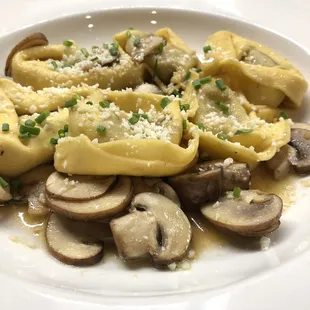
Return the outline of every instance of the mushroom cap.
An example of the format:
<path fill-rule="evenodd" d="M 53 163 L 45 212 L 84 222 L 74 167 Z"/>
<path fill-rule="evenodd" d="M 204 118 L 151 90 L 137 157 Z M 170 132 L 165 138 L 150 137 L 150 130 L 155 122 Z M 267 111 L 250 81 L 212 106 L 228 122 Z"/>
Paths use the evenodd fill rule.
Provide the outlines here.
<path fill-rule="evenodd" d="M 15 54 L 18 52 L 31 47 L 37 46 L 48 45 L 48 41 L 45 35 L 39 32 L 36 32 L 31 34 L 24 39 L 22 40 L 12 49 L 7 58 L 5 68 L 5 75 L 9 77 L 11 76 L 12 72 L 12 60 Z"/>
<path fill-rule="evenodd" d="M 133 191 L 132 184 L 130 177 L 120 176 L 116 185 L 109 191 L 102 196 L 91 200 L 83 201 L 69 201 L 55 198 L 46 193 L 46 198 L 47 204 L 54 212 L 62 214 L 77 220 L 99 220 L 107 218 L 112 216 L 122 211 L 129 203 L 131 199 Z"/>
<path fill-rule="evenodd" d="M 135 196 L 129 210 L 130 214 L 120 218 L 112 220 L 110 225 L 117 246 L 119 251 L 125 258 L 129 259 L 141 257 L 149 253 L 157 264 L 168 264 L 172 262 L 180 260 L 185 254 L 189 246 L 191 238 L 191 228 L 190 223 L 183 211 L 172 201 L 164 196 L 156 193 L 151 193 L 145 192 Z"/>
<path fill-rule="evenodd" d="M 291 139 L 290 144 L 296 151 L 297 155 L 289 159 L 291 163 L 297 173 L 310 173 L 310 125 L 302 123 L 296 123 L 292 126 L 291 133 Z"/>
<path fill-rule="evenodd" d="M 273 194 L 269 194 L 256 190 L 245 190 L 241 192 L 240 198 L 234 198 L 231 191 L 229 192 L 214 204 L 207 204 L 201 207 L 201 211 L 204 216 L 216 226 L 220 227 L 233 232 L 246 236 L 262 236 L 276 229 L 280 224 L 279 220 L 281 216 L 283 205 L 281 198 Z"/>
<path fill-rule="evenodd" d="M 46 190 L 48 194 L 52 197 L 58 198 L 64 200 L 74 200 L 78 201 L 83 200 L 89 200 L 97 198 L 104 195 L 115 182 L 116 180 L 116 176 L 106 176 L 102 177 L 90 176 L 77 176 L 79 175 L 70 176 L 60 173 L 56 171 L 50 175 L 46 182 Z"/>
<path fill-rule="evenodd" d="M 84 266 L 96 264 L 103 256 L 103 243 L 98 241 L 103 237 L 96 237 L 94 242 L 94 236 L 100 236 L 103 224 L 95 223 L 78 222 L 62 216 L 56 215 L 55 213 L 51 213 L 48 220 L 45 233 L 46 240 L 49 251 L 53 256 L 64 263 L 79 266 Z"/>

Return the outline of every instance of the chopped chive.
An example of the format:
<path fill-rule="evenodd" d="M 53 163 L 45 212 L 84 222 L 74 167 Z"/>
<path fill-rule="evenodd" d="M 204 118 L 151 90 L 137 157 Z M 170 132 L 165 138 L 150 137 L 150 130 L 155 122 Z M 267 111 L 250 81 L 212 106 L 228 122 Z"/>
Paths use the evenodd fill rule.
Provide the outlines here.
<path fill-rule="evenodd" d="M 283 111 L 280 113 L 280 117 L 282 117 L 284 119 L 288 119 L 289 117 L 288 113 Z"/>
<path fill-rule="evenodd" d="M 38 124 L 40 124 L 50 115 L 50 111 L 46 110 L 42 112 L 41 112 L 39 116 L 35 118 L 35 122 Z"/>
<path fill-rule="evenodd" d="M 217 133 L 217 138 L 221 139 L 222 140 L 227 140 L 228 139 L 228 135 L 223 133 L 219 133 L 218 135 Z"/>
<path fill-rule="evenodd" d="M 34 127 L 36 125 L 35 121 L 34 121 L 30 119 L 29 119 L 25 121 L 25 125 L 27 126 Z"/>
<path fill-rule="evenodd" d="M 51 138 L 50 140 L 50 144 L 56 145 L 58 143 L 58 139 L 56 138 Z"/>
<path fill-rule="evenodd" d="M 184 80 L 188 80 L 191 76 L 191 72 L 190 71 L 186 73 L 184 79 Z"/>
<path fill-rule="evenodd" d="M 186 130 L 187 128 L 187 121 L 185 120 L 182 121 L 182 126 L 183 130 Z"/>
<path fill-rule="evenodd" d="M 130 38 L 132 34 L 131 33 L 128 29 L 126 32 L 126 37 L 129 38 Z"/>
<path fill-rule="evenodd" d="M 164 44 L 162 43 L 161 42 L 158 48 L 158 52 L 161 54 L 162 53 L 164 48 Z"/>
<path fill-rule="evenodd" d="M 81 100 L 81 96 L 77 94 L 74 94 L 72 97 L 72 98 L 77 100 Z"/>
<path fill-rule="evenodd" d="M 63 43 L 63 45 L 67 47 L 71 47 L 73 44 L 73 42 L 69 40 L 65 40 Z"/>
<path fill-rule="evenodd" d="M 205 127 L 201 122 L 200 124 L 199 122 L 198 127 L 201 131 L 205 131 Z"/>
<path fill-rule="evenodd" d="M 63 129 L 59 129 L 61 130 L 58 130 L 58 134 L 59 138 L 64 138 L 66 135 L 64 130 Z"/>
<path fill-rule="evenodd" d="M 71 68 L 73 67 L 73 64 L 64 64 L 63 67 L 64 68 L 68 67 Z"/>
<path fill-rule="evenodd" d="M 89 53 L 86 48 L 81 48 L 81 51 L 83 55 L 87 58 L 89 55 Z"/>
<path fill-rule="evenodd" d="M 96 129 L 98 133 L 102 134 L 103 133 L 106 131 L 106 127 L 102 125 L 98 125 Z"/>
<path fill-rule="evenodd" d="M 116 48 L 112 47 L 109 49 L 109 51 L 112 57 L 113 56 L 117 56 L 118 54 L 118 50 Z"/>
<path fill-rule="evenodd" d="M 229 111 L 229 105 L 226 104 L 222 102 L 217 102 L 215 103 L 222 112 L 223 110 L 223 113 L 227 114 Z"/>
<path fill-rule="evenodd" d="M 114 41 L 114 43 L 113 41 L 111 45 L 112 45 L 117 51 L 119 47 L 119 43 L 116 41 Z"/>
<path fill-rule="evenodd" d="M 7 123 L 3 123 L 2 126 L 2 131 L 4 132 L 8 132 L 9 130 L 10 125 Z"/>
<path fill-rule="evenodd" d="M 157 75 L 158 62 L 158 58 L 156 57 L 155 59 L 154 70 L 152 78 L 152 81 L 155 82 L 155 79 Z"/>
<path fill-rule="evenodd" d="M 72 98 L 66 101 L 64 105 L 64 107 L 68 108 L 71 107 L 72 107 L 77 104 L 77 99 L 72 97 Z"/>
<path fill-rule="evenodd" d="M 104 49 L 108 49 L 109 48 L 109 44 L 105 43 L 102 44 L 104 45 L 102 45 Z M 98 47 L 97 46 L 97 48 L 98 48 Z"/>
<path fill-rule="evenodd" d="M 97 56 L 90 59 L 92 61 L 97 61 L 99 58 Z"/>
<path fill-rule="evenodd" d="M 197 79 L 192 82 L 193 87 L 197 90 L 201 88 L 201 85 L 200 80 Z"/>
<path fill-rule="evenodd" d="M 137 123 L 139 121 L 139 117 L 133 116 L 132 117 L 128 119 L 128 122 L 133 125 Z"/>
<path fill-rule="evenodd" d="M 172 101 L 167 97 L 163 97 L 165 98 L 161 99 L 160 104 L 162 108 L 162 109 L 166 109 L 164 108 Z"/>
<path fill-rule="evenodd" d="M 198 73 L 202 72 L 202 69 L 201 68 L 197 68 L 194 70 Z"/>
<path fill-rule="evenodd" d="M 190 105 L 188 104 L 181 104 L 180 107 L 181 112 L 183 109 L 183 111 L 187 111 L 190 107 Z"/>
<path fill-rule="evenodd" d="M 40 128 L 36 127 L 33 127 L 24 125 L 20 125 L 19 132 L 22 134 L 28 133 L 32 135 L 35 135 L 36 136 L 40 134 Z"/>
<path fill-rule="evenodd" d="M 208 77 L 205 77 L 201 79 L 200 80 L 201 85 L 207 84 L 208 83 L 212 81 L 212 77 L 210 76 L 206 76 Z"/>
<path fill-rule="evenodd" d="M 93 105 L 93 102 L 91 101 L 87 101 L 86 104 L 89 105 Z"/>
<path fill-rule="evenodd" d="M 179 91 L 178 89 L 174 89 L 172 93 L 174 96 L 181 98 L 182 96 L 182 95 Z"/>
<path fill-rule="evenodd" d="M 58 69 L 56 68 L 58 67 L 56 61 L 52 61 L 51 63 L 54 69 Z"/>
<path fill-rule="evenodd" d="M 127 28 L 130 30 L 134 30 L 134 28 L 132 27 Z"/>
<path fill-rule="evenodd" d="M 136 112 L 132 113 L 133 117 L 135 117 L 139 119 L 141 117 L 145 119 L 148 119 L 148 115 L 144 113 L 134 113 Z"/>
<path fill-rule="evenodd" d="M 227 87 L 221 79 L 217 79 L 215 82 L 218 87 L 221 91 L 224 91 Z"/>
<path fill-rule="evenodd" d="M 110 106 L 110 102 L 106 100 L 102 101 L 100 101 L 99 104 L 102 108 L 109 108 Z"/>
<path fill-rule="evenodd" d="M 233 197 L 236 198 L 240 198 L 241 191 L 240 187 L 235 187 L 233 191 Z"/>
<path fill-rule="evenodd" d="M 235 135 L 246 134 L 250 133 L 254 130 L 252 129 L 239 129 L 241 130 L 237 130 L 235 134 Z"/>
<path fill-rule="evenodd" d="M 212 49 L 210 45 L 206 45 L 208 46 L 204 46 L 203 49 L 204 53 L 207 53 L 212 50 Z"/>
<path fill-rule="evenodd" d="M 20 133 L 18 136 L 19 139 L 25 140 L 29 140 L 31 138 L 31 134 L 28 132 L 24 133 Z"/>
<path fill-rule="evenodd" d="M 5 188 L 9 186 L 9 183 L 5 181 L 1 176 L 0 178 L 0 184 L 2 188 Z"/>
<path fill-rule="evenodd" d="M 100 49 L 99 48 L 98 46 L 92 46 L 92 50 L 96 49 Z M 105 47 L 104 44 L 103 47 Z M 107 44 L 106 46 L 108 46 Z"/>
<path fill-rule="evenodd" d="M 10 182 L 11 184 L 12 191 L 16 193 L 19 193 L 23 186 L 23 183 L 18 179 L 14 179 L 16 180 L 13 180 Z"/>
<path fill-rule="evenodd" d="M 67 124 L 65 125 L 64 126 L 64 132 L 68 132 L 69 126 L 68 128 L 68 124 Z"/>
<path fill-rule="evenodd" d="M 137 39 L 136 37 L 133 44 L 136 48 L 137 46 L 138 48 L 141 43 L 141 38 L 137 37 Z"/>

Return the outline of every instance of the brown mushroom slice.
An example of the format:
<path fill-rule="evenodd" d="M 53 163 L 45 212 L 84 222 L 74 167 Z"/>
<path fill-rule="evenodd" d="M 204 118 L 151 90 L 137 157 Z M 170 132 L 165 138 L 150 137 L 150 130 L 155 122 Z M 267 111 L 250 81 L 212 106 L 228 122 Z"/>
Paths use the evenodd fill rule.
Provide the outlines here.
<path fill-rule="evenodd" d="M 261 52 L 254 48 L 251 48 L 242 59 L 243 62 L 254 65 L 260 65 L 268 67 L 273 67 L 278 65 L 274 60 L 265 54 Z"/>
<path fill-rule="evenodd" d="M 138 258 L 149 253 L 152 257 L 155 263 L 163 265 L 182 259 L 188 249 L 191 238 L 191 228 L 190 223 L 183 211 L 171 200 L 159 194 L 153 193 L 141 193 L 134 197 L 131 206 L 129 210 L 130 214 L 118 219 L 112 220 L 110 225 L 116 244 L 121 255 L 129 259 Z M 134 225 L 140 221 L 142 223 Z"/>
<path fill-rule="evenodd" d="M 0 186 L 0 203 L 3 203 L 8 201 L 12 199 L 12 196 L 10 192 L 10 187 L 9 185 L 5 187 Z"/>
<path fill-rule="evenodd" d="M 101 260 L 103 256 L 103 246 L 102 242 L 99 242 L 99 237 L 95 242 L 93 239 L 93 235 L 98 232 L 98 226 L 103 224 L 88 223 L 78 222 L 52 213 L 49 218 L 46 228 L 46 233 L 45 233 L 47 245 L 50 252 L 53 256 L 64 263 L 72 265 L 81 266 L 91 265 L 95 264 Z"/>
<path fill-rule="evenodd" d="M 74 200 L 79 201 L 95 199 L 99 197 L 104 195 L 115 182 L 116 180 L 116 176 L 106 176 L 102 177 L 92 176 L 87 176 L 77 175 L 69 176 L 65 174 L 60 173 L 56 171 L 50 175 L 46 182 L 46 190 L 48 194 L 52 197 L 58 198 L 64 200 Z"/>
<path fill-rule="evenodd" d="M 48 214 L 49 210 L 46 205 L 45 192 L 45 182 L 41 181 L 31 187 L 28 193 L 28 213 L 35 216 L 44 216 Z"/>
<path fill-rule="evenodd" d="M 177 205 L 181 208 L 181 204 L 177 194 L 176 193 L 172 187 L 168 184 L 164 182 L 159 182 L 154 185 L 156 192 L 166 197 L 172 201 Z"/>
<path fill-rule="evenodd" d="M 241 192 L 240 198 L 234 198 L 231 191 L 229 192 L 217 202 L 213 204 L 207 204 L 202 206 L 201 211 L 204 216 L 216 226 L 243 236 L 263 236 L 275 230 L 280 224 L 279 220 L 281 216 L 283 205 L 281 198 L 273 194 L 269 194 L 256 190 L 245 190 Z"/>
<path fill-rule="evenodd" d="M 19 177 L 19 179 L 22 183 L 24 185 L 31 185 L 36 183 L 40 181 L 44 181 L 44 183 L 47 179 L 55 170 L 54 166 L 50 164 L 45 164 L 37 167 L 26 172 Z"/>
<path fill-rule="evenodd" d="M 54 211 L 57 213 L 63 214 L 74 219 L 87 221 L 90 220 L 99 220 L 107 218 L 121 212 L 130 202 L 132 195 L 133 190 L 130 178 L 125 176 L 121 176 L 113 189 L 109 191 L 104 195 L 98 198 L 86 201 L 69 201 L 58 199 L 53 197 L 47 193 L 46 196 L 47 205 Z"/>
<path fill-rule="evenodd" d="M 5 68 L 5 75 L 7 76 L 11 76 L 12 70 L 11 66 L 12 60 L 15 54 L 18 52 L 31 47 L 37 46 L 48 45 L 48 41 L 45 35 L 39 32 L 38 32 L 31 34 L 21 41 L 12 49 L 7 58 Z"/>
<path fill-rule="evenodd" d="M 130 54 L 135 61 L 142 62 L 144 59 L 144 57 L 153 54 L 158 54 L 160 51 L 160 47 L 165 45 L 166 43 L 165 39 L 163 37 L 154 35 L 155 34 L 146 34 L 148 35 L 140 36 L 135 36 L 133 35 L 127 40 L 125 49 L 128 54 Z"/>
<path fill-rule="evenodd" d="M 289 145 L 285 145 L 277 152 L 273 158 L 268 161 L 267 160 L 267 165 L 273 172 L 274 177 L 277 181 L 282 179 L 289 174 L 291 166 L 291 163 L 296 162 L 297 158 L 297 154 L 295 149 L 291 146 Z"/>
<path fill-rule="evenodd" d="M 293 156 L 290 161 L 296 172 L 301 174 L 310 172 L 310 125 L 302 123 L 294 123 L 291 130 L 291 140 L 289 144 L 296 150 L 296 157 Z"/>

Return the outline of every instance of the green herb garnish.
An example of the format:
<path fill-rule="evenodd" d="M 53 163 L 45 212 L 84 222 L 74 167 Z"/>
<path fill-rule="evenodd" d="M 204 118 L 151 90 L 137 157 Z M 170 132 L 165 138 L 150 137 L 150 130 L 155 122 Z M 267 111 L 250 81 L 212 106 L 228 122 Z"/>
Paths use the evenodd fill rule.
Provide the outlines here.
<path fill-rule="evenodd" d="M 202 72 L 202 69 L 201 68 L 197 68 L 194 70 L 198 73 Z"/>
<path fill-rule="evenodd" d="M 68 108 L 72 107 L 77 104 L 77 99 L 73 97 L 72 98 L 65 102 L 64 107 Z"/>
<path fill-rule="evenodd" d="M 182 96 L 182 95 L 179 91 L 178 89 L 174 89 L 172 93 L 174 96 L 181 98 Z"/>
<path fill-rule="evenodd" d="M 63 45 L 67 47 L 71 47 L 73 44 L 73 42 L 69 40 L 65 40 L 64 42 L 63 40 Z"/>
<path fill-rule="evenodd" d="M 132 34 L 131 33 L 128 29 L 126 32 L 126 37 L 129 38 L 130 38 Z"/>
<path fill-rule="evenodd" d="M 63 129 L 59 129 L 61 130 L 58 130 L 58 134 L 59 138 L 64 138 L 66 135 L 65 131 Z"/>
<path fill-rule="evenodd" d="M 191 75 L 191 72 L 190 71 L 186 73 L 184 79 L 185 80 L 186 80 L 190 79 Z"/>
<path fill-rule="evenodd" d="M 102 101 L 100 101 L 99 104 L 102 108 L 109 108 L 110 106 L 110 102 L 106 100 Z"/>
<path fill-rule="evenodd" d="M 41 112 L 39 116 L 35 118 L 35 122 L 38 124 L 40 124 L 50 115 L 50 111 L 46 110 L 42 112 Z"/>
<path fill-rule="evenodd" d="M 166 109 L 164 108 L 172 101 L 167 97 L 163 97 L 165 98 L 161 99 L 160 104 L 162 108 L 162 109 Z"/>
<path fill-rule="evenodd" d="M 161 54 L 162 53 L 164 48 L 164 44 L 162 43 L 161 42 L 158 48 L 158 52 Z"/>
<path fill-rule="evenodd" d="M 183 111 L 187 111 L 190 107 L 190 105 L 188 104 L 181 104 L 180 107 L 181 112 L 183 109 Z"/>
<path fill-rule="evenodd" d="M 289 116 L 287 112 L 282 111 L 280 114 L 280 118 L 281 117 L 284 119 L 289 119 Z"/>
<path fill-rule="evenodd" d="M 0 184 L 2 188 L 5 188 L 9 186 L 9 183 L 5 181 L 1 176 L 0 178 Z"/>
<path fill-rule="evenodd" d="M 224 91 L 227 87 L 221 79 L 217 79 L 215 82 L 218 87 L 221 91 Z"/>
<path fill-rule="evenodd" d="M 20 133 L 18 136 L 19 139 L 25 140 L 29 140 L 31 138 L 31 134 L 28 132 L 24 133 Z"/>
<path fill-rule="evenodd" d="M 208 83 L 212 81 L 212 77 L 210 76 L 206 76 L 208 77 L 205 77 L 201 79 L 200 80 L 201 85 L 207 84 Z"/>
<path fill-rule="evenodd" d="M 86 48 L 81 48 L 81 51 L 83 55 L 87 58 L 89 55 L 89 53 Z"/>
<path fill-rule="evenodd" d="M 20 125 L 19 131 L 21 135 L 22 134 L 29 133 L 29 134 L 37 136 L 40 134 L 40 128 L 36 127 L 28 126 L 24 125 Z"/>
<path fill-rule="evenodd" d="M 58 67 L 56 61 L 52 61 L 51 63 L 54 69 L 58 69 L 56 68 Z"/>
<path fill-rule="evenodd" d="M 133 125 L 137 123 L 138 122 L 140 117 L 134 116 L 132 116 L 132 117 L 128 119 L 128 122 Z"/>
<path fill-rule="evenodd" d="M 35 127 L 36 123 L 36 122 L 30 119 L 29 119 L 25 121 L 25 124 L 26 126 Z"/>
<path fill-rule="evenodd" d="M 67 124 L 65 125 L 64 126 L 64 132 L 68 132 L 69 126 L 68 128 L 68 124 Z"/>
<path fill-rule="evenodd" d="M 212 49 L 210 45 L 206 45 L 208 46 L 204 46 L 203 49 L 204 53 L 207 53 L 212 50 Z"/>
<path fill-rule="evenodd" d="M 187 128 L 187 121 L 185 120 L 182 121 L 182 126 L 183 130 L 186 130 Z"/>
<path fill-rule="evenodd" d="M 227 140 L 228 139 L 228 135 L 223 133 L 219 133 L 218 135 L 217 133 L 217 138 L 221 139 L 222 140 Z"/>
<path fill-rule="evenodd" d="M 97 57 L 94 57 L 90 59 L 92 61 L 96 61 L 100 59 L 96 56 Z"/>
<path fill-rule="evenodd" d="M 11 126 L 7 123 L 3 123 L 2 126 L 2 131 L 4 132 L 8 132 L 10 127 Z"/>
<path fill-rule="evenodd" d="M 56 145 L 58 143 L 58 139 L 56 138 L 51 138 L 50 140 L 50 144 Z"/>
<path fill-rule="evenodd" d="M 227 114 L 229 111 L 229 105 L 226 104 L 222 102 L 217 102 L 215 103 L 222 112 L 223 110 L 223 113 Z"/>
<path fill-rule="evenodd" d="M 246 134 L 250 133 L 254 130 L 252 129 L 239 129 L 241 130 L 237 130 L 235 134 L 235 135 Z"/>
<path fill-rule="evenodd" d="M 233 197 L 236 198 L 240 198 L 241 191 L 240 187 L 235 187 L 233 191 Z"/>
<path fill-rule="evenodd" d="M 203 131 L 205 131 L 205 126 L 201 123 L 199 123 L 198 126 L 199 129 Z"/>
<path fill-rule="evenodd" d="M 137 37 L 137 39 L 136 37 L 133 44 L 136 48 L 137 46 L 138 48 L 141 43 L 141 38 Z"/>
<path fill-rule="evenodd" d="M 103 133 L 106 131 L 106 127 L 102 125 L 98 125 L 96 129 L 98 133 L 102 134 Z"/>
<path fill-rule="evenodd" d="M 199 79 L 197 79 L 192 82 L 193 87 L 197 90 L 201 88 L 201 84 Z"/>
<path fill-rule="evenodd" d="M 86 104 L 89 105 L 93 105 L 93 102 L 91 101 L 87 101 Z"/>

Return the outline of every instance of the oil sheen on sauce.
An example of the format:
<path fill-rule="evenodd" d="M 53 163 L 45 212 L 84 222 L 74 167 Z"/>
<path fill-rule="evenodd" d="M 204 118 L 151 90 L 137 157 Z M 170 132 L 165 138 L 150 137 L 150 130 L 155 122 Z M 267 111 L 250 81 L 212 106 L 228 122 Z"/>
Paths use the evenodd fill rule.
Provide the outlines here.
<path fill-rule="evenodd" d="M 189 213 L 187 214 L 192 226 L 192 236 L 191 247 L 196 253 L 195 257 L 197 258 L 202 253 L 210 248 L 218 247 L 222 247 L 229 243 L 239 242 L 242 238 L 230 236 L 215 229 L 215 227 L 211 224 L 199 213 Z M 276 181 L 268 169 L 264 165 L 260 165 L 252 172 L 251 185 L 251 189 L 258 189 L 270 193 L 276 194 L 283 199 L 284 211 L 295 202 L 295 185 L 297 181 L 297 177 L 293 175 L 289 175 L 284 179 L 280 181 Z M 47 217 L 41 217 L 33 216 L 28 214 L 26 205 L 13 205 L 9 205 L 4 207 L 0 207 L 0 219 L 4 218 L 8 221 L 9 225 L 18 225 L 25 232 L 39 239 L 42 245 L 44 241 L 44 231 L 47 219 Z M 24 240 L 22 236 L 7 236 L 14 242 L 24 244 L 25 246 L 32 247 L 32 244 Z M 112 255 L 115 256 L 116 250 L 114 246 L 109 246 Z M 109 249 L 105 251 L 109 256 Z"/>

